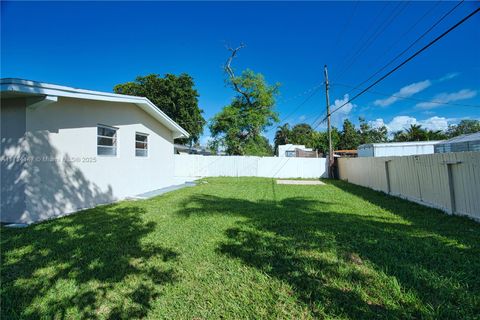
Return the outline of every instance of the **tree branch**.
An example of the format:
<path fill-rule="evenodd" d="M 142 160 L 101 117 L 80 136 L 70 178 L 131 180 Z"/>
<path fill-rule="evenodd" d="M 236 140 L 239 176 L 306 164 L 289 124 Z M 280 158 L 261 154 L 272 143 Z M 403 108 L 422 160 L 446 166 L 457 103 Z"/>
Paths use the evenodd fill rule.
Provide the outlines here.
<path fill-rule="evenodd" d="M 236 55 L 238 51 L 246 47 L 245 46 L 242 42 L 237 48 L 227 47 L 228 50 L 231 51 L 231 54 L 227 61 L 226 61 L 224 69 L 229 76 L 233 85 L 235 91 L 239 93 L 244 96 L 247 102 L 251 107 L 252 104 L 249 95 L 239 87 L 235 80 L 235 75 L 233 70 L 231 66 L 231 64 Z"/>

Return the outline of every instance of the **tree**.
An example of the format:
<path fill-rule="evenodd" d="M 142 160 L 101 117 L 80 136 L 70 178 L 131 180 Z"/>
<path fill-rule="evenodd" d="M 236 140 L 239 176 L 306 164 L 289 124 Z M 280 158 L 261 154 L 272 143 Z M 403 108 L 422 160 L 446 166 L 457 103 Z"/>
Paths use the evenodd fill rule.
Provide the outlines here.
<path fill-rule="evenodd" d="M 313 148 L 315 144 L 314 137 L 314 131 L 310 125 L 305 123 L 301 123 L 296 125 L 292 128 L 290 135 L 290 142 L 294 144 L 303 145 L 304 145 L 309 148 Z"/>
<path fill-rule="evenodd" d="M 406 130 L 406 134 L 408 138 L 408 141 L 424 141 L 428 140 L 427 134 L 426 130 L 421 127 L 421 125 L 413 124 L 411 124 L 409 128 Z"/>
<path fill-rule="evenodd" d="M 404 142 L 408 141 L 409 137 L 407 135 L 403 130 L 400 130 L 393 133 L 393 142 Z"/>
<path fill-rule="evenodd" d="M 250 139 L 246 144 L 244 148 L 245 150 L 245 154 L 249 155 L 264 156 L 273 156 L 274 154 L 274 150 L 269 141 L 266 137 L 262 136 L 257 136 L 257 137 Z"/>
<path fill-rule="evenodd" d="M 447 139 L 447 135 L 444 131 L 440 130 L 429 130 L 425 133 L 427 133 L 427 140 L 443 140 Z"/>
<path fill-rule="evenodd" d="M 398 131 L 394 133 L 393 141 L 398 142 L 421 141 L 438 140 L 442 140 L 445 136 L 442 131 L 435 131 L 423 129 L 421 125 L 415 124 L 411 124 L 409 128 L 404 131 Z"/>
<path fill-rule="evenodd" d="M 343 125 L 343 129 L 341 134 L 340 135 L 340 139 L 338 147 L 340 149 L 346 150 L 356 149 L 358 146 L 360 141 L 360 137 L 358 133 L 355 128 L 354 124 L 347 119 L 345 119 Z"/>
<path fill-rule="evenodd" d="M 314 139 L 315 143 L 314 148 L 325 155 L 328 154 L 329 150 L 328 132 L 326 131 L 322 131 L 324 132 L 315 132 L 314 135 Z M 331 132 L 332 142 L 332 146 L 333 150 L 339 149 L 338 148 L 338 147 L 340 139 L 340 134 L 339 130 L 335 127 L 332 127 Z"/>
<path fill-rule="evenodd" d="M 459 124 L 455 125 L 450 125 L 447 130 L 447 135 L 449 138 L 464 134 L 469 134 L 473 133 L 480 132 L 480 121 L 478 120 L 472 120 L 464 119 L 466 120 L 461 120 Z"/>
<path fill-rule="evenodd" d="M 376 143 L 387 142 L 388 140 L 388 131 L 385 125 L 377 128 L 374 128 L 369 125 L 364 118 L 360 117 L 359 119 L 360 125 L 359 135 L 360 135 L 360 144 Z"/>
<path fill-rule="evenodd" d="M 275 102 L 275 97 L 278 93 L 279 84 L 269 85 L 265 80 L 262 74 L 256 73 L 248 69 L 242 72 L 241 76 L 236 76 L 231 64 L 236 55 L 243 45 L 235 49 L 230 48 L 231 54 L 225 65 L 225 71 L 228 77 L 226 82 L 236 93 L 231 103 L 223 108 L 220 112 L 213 117 L 209 127 L 213 138 L 212 147 L 223 147 L 228 155 L 259 155 L 270 152 L 267 147 L 263 142 L 261 134 L 267 127 L 272 125 L 278 121 L 278 115 L 273 109 Z M 256 144 L 255 148 L 251 147 Z"/>
<path fill-rule="evenodd" d="M 290 143 L 290 137 L 291 133 L 290 128 L 288 123 L 278 127 L 278 129 L 275 134 L 274 141 L 274 149 L 275 153 L 277 152 L 279 144 L 280 145 L 284 145 Z"/>
<path fill-rule="evenodd" d="M 178 139 L 178 142 L 192 144 L 198 142 L 200 136 L 203 132 L 203 128 L 206 122 L 202 115 L 203 111 L 198 106 L 198 93 L 194 86 L 193 78 L 187 74 L 181 74 L 178 76 L 171 74 L 166 74 L 163 79 L 157 74 L 149 74 L 149 75 L 136 77 L 135 81 L 116 85 L 113 89 L 115 93 L 146 97 L 161 110 L 186 130 L 191 136 L 187 139 Z"/>

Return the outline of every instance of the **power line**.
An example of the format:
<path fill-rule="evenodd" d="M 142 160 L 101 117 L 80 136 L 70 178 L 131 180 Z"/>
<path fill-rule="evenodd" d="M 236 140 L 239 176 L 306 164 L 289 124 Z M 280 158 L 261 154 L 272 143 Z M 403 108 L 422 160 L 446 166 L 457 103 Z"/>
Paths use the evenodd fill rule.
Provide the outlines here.
<path fill-rule="evenodd" d="M 475 105 L 461 104 L 446 102 L 416 98 L 402 96 L 394 94 L 389 94 L 371 90 L 367 90 L 367 92 L 374 94 L 390 97 L 394 97 L 399 99 L 416 101 L 419 102 L 424 102 L 438 104 L 449 105 L 465 107 L 480 107 L 480 105 Z M 363 90 L 359 87 L 358 87 L 342 83 L 333 83 L 332 86 L 339 86 L 346 87 L 350 88 L 354 90 Z"/>
<path fill-rule="evenodd" d="M 342 41 L 343 40 L 343 36 L 348 28 L 352 22 L 353 18 L 355 15 L 356 14 L 359 1 L 360 0 L 356 0 L 355 3 L 355 4 L 349 17 L 345 22 L 342 28 L 337 36 L 337 40 L 335 44 L 335 47 L 338 47 Z"/>
<path fill-rule="evenodd" d="M 357 51 L 351 59 L 346 68 L 342 71 L 338 77 L 338 79 L 341 79 L 362 54 L 366 53 L 365 52 L 375 41 L 392 23 L 404 9 L 408 6 L 409 2 L 400 2 L 390 15 L 377 29 L 364 43 Z"/>
<path fill-rule="evenodd" d="M 389 76 L 427 49 L 442 38 L 462 24 L 474 15 L 480 11 L 480 7 L 479 7 L 458 22 L 440 35 L 416 52 L 394 68 L 381 77 L 366 88 L 364 89 L 346 102 L 332 111 L 330 115 L 334 113 L 362 95 L 375 85 L 382 81 Z M 324 122 L 326 118 L 321 121 Z"/>
<path fill-rule="evenodd" d="M 365 32 L 358 42 L 357 42 L 353 45 L 349 51 L 344 57 L 345 61 L 349 60 L 354 56 L 350 53 L 356 48 L 360 47 L 368 34 L 368 32 Z M 372 30 L 377 23 L 377 22 L 380 18 L 387 7 L 388 6 L 388 2 L 384 2 L 383 6 L 381 8 L 379 13 L 375 15 L 374 19 L 367 29 L 368 30 Z M 342 66 L 334 69 L 339 69 L 339 73 L 342 72 L 342 74 L 345 67 L 346 66 Z M 377 26 L 377 28 L 374 32 L 379 28 Z"/>
<path fill-rule="evenodd" d="M 420 22 L 424 21 L 427 16 L 434 11 L 434 10 L 441 2 L 442 1 L 437 1 L 433 7 L 427 9 L 425 13 L 413 24 L 411 25 L 409 29 L 405 30 L 400 36 L 396 37 L 394 41 L 386 50 L 382 52 L 383 53 L 377 56 L 379 57 L 373 61 L 378 61 L 378 58 L 385 57 L 387 53 L 389 53 L 391 49 L 392 49 L 398 44 L 400 39 L 404 38 L 406 35 L 411 33 Z"/>
<path fill-rule="evenodd" d="M 462 0 L 453 7 L 446 13 L 428 29 L 414 41 L 405 49 L 384 65 L 378 70 L 368 78 L 359 84 L 358 86 L 360 86 L 364 84 L 370 80 L 390 65 L 409 50 L 410 49 L 419 41 L 425 37 L 431 31 L 457 8 L 465 1 L 463 0 Z M 347 94 L 351 92 L 352 90 L 348 92 L 347 93 Z"/>
<path fill-rule="evenodd" d="M 279 122 L 285 124 L 284 122 L 294 114 L 303 106 L 314 96 L 318 93 L 323 83 L 315 87 L 314 91 L 304 100 L 296 107 L 295 107 L 293 111 L 289 113 L 286 117 L 282 118 Z M 273 130 L 277 128 L 277 127 L 272 126 L 271 128 L 265 131 L 264 130 L 264 134 L 270 133 Z"/>
<path fill-rule="evenodd" d="M 304 92 L 299 93 L 292 97 L 286 99 L 282 97 L 279 98 L 277 104 L 284 104 L 293 100 L 295 100 L 304 96 L 311 93 L 314 90 L 323 85 L 323 83 L 320 83 L 308 89 L 303 91 Z"/>
<path fill-rule="evenodd" d="M 296 107 L 295 107 L 293 111 L 289 113 L 286 117 L 285 117 L 279 122 L 282 122 L 289 118 L 294 114 L 304 105 L 314 96 L 318 93 L 323 83 L 319 85 L 318 85 L 308 97 L 304 100 Z"/>

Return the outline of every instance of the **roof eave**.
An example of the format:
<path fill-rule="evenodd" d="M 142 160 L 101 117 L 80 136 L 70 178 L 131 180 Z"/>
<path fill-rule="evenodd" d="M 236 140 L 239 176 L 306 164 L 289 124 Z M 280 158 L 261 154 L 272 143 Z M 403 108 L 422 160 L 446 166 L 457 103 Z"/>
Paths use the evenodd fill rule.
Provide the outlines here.
<path fill-rule="evenodd" d="M 174 139 L 181 138 L 187 138 L 190 136 L 188 132 L 169 117 L 148 99 L 144 97 L 131 96 L 111 93 L 92 91 L 42 83 L 32 81 L 17 79 L 2 79 L 0 86 L 0 92 L 19 92 L 28 95 L 41 95 L 56 96 L 72 98 L 93 100 L 126 103 L 132 103 L 138 106 L 172 131 Z"/>

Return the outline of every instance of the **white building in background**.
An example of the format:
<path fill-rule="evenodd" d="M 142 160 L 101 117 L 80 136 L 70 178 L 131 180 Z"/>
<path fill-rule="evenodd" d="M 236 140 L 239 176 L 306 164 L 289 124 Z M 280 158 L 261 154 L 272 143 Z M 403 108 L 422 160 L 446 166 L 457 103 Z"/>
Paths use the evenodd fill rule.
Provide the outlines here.
<path fill-rule="evenodd" d="M 403 142 L 381 143 L 368 144 L 360 145 L 357 149 L 358 153 L 358 157 L 374 157 L 397 156 L 417 155 L 426 154 L 434 154 L 434 145 L 443 141 L 420 141 L 418 142 Z"/>
<path fill-rule="evenodd" d="M 277 153 L 278 157 L 296 157 L 297 151 L 296 153 L 297 149 L 303 151 L 309 152 L 313 152 L 313 148 L 306 148 L 305 145 L 304 145 L 284 144 L 286 145 L 280 145 L 279 144 Z"/>
<path fill-rule="evenodd" d="M 473 151 L 480 152 L 480 132 L 470 134 L 466 134 L 455 137 L 448 140 L 442 141 L 435 146 L 435 153 L 463 152 L 475 152 Z"/>
<path fill-rule="evenodd" d="M 174 185 L 174 138 L 188 137 L 188 133 L 146 98 L 86 90 L 18 79 L 0 79 L 1 105 L 0 109 L 1 127 L 1 203 L 0 212 L 1 222 L 30 223 L 64 215 L 82 209 Z"/>

